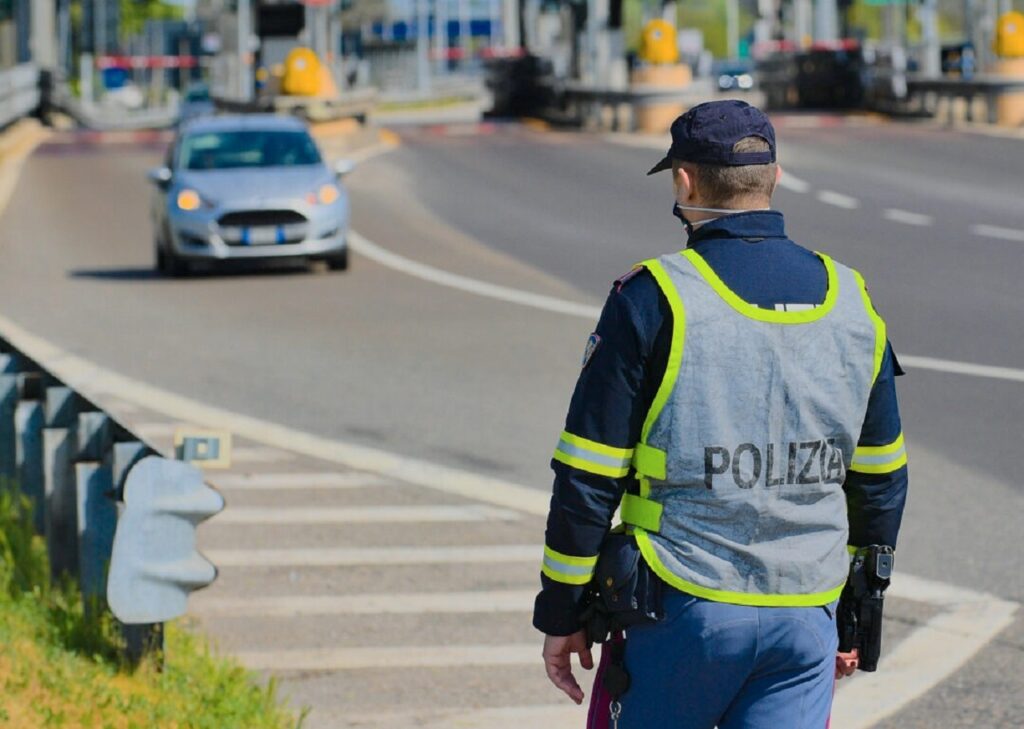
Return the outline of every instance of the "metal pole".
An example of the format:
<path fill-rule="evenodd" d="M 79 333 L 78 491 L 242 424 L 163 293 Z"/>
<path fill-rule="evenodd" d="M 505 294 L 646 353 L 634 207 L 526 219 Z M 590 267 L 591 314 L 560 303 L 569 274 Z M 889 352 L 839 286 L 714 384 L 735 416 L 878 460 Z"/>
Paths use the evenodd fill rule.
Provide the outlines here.
<path fill-rule="evenodd" d="M 922 61 L 921 66 L 923 74 L 927 77 L 938 77 L 941 73 L 941 53 L 938 28 L 937 0 L 924 0 L 917 11 L 922 31 Z"/>
<path fill-rule="evenodd" d="M 458 0 L 459 30 L 459 41 L 462 54 L 462 59 L 461 63 L 464 65 L 468 63 L 471 51 L 471 22 L 469 6 L 469 0 Z"/>
<path fill-rule="evenodd" d="M 238 0 L 237 13 L 237 30 L 238 96 L 241 101 L 250 101 L 253 85 L 251 74 L 250 56 L 251 16 L 251 0 Z"/>
<path fill-rule="evenodd" d="M 815 41 L 822 42 L 828 42 L 837 40 L 839 34 L 838 9 L 836 0 L 815 0 L 815 16 L 814 31 Z"/>
<path fill-rule="evenodd" d="M 447 0 L 436 0 L 435 17 L 435 58 L 436 72 L 440 75 L 444 74 L 447 69 L 448 34 L 447 29 L 448 23 L 447 4 Z"/>
<path fill-rule="evenodd" d="M 729 58 L 737 58 L 739 53 L 738 51 L 739 43 L 739 0 L 726 0 L 725 4 L 727 33 L 727 50 Z"/>
<path fill-rule="evenodd" d="M 417 15 L 416 28 L 417 50 L 417 88 L 422 95 L 430 92 L 430 80 L 428 36 L 428 0 L 416 0 Z"/>

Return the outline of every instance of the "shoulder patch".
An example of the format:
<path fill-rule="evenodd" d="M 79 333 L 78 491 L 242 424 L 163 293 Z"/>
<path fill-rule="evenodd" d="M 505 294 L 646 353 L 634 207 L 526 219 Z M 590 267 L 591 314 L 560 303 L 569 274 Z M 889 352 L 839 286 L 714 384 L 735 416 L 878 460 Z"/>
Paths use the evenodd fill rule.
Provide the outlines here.
<path fill-rule="evenodd" d="M 641 264 L 637 264 L 627 273 L 614 281 L 614 286 L 617 292 L 621 291 L 624 285 L 634 278 L 647 268 Z"/>
<path fill-rule="evenodd" d="M 582 360 L 582 368 L 585 369 L 602 341 L 601 337 L 597 333 L 592 333 L 588 339 Z"/>

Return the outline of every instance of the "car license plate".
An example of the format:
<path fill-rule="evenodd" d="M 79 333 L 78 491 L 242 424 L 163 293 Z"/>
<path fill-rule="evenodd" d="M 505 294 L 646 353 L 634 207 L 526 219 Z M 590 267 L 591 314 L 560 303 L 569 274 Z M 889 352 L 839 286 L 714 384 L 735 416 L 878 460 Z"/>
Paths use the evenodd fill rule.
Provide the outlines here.
<path fill-rule="evenodd" d="M 243 229 L 243 235 L 242 240 L 249 245 L 272 245 L 278 243 L 282 238 L 280 227 L 266 226 L 260 226 L 258 227 L 251 227 Z"/>

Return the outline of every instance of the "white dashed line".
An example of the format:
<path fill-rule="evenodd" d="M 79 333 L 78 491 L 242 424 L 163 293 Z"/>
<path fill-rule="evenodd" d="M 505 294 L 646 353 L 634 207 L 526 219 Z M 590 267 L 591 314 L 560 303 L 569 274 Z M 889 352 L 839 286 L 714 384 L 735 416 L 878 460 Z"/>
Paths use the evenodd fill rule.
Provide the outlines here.
<path fill-rule="evenodd" d="M 486 545 L 480 546 L 424 547 L 323 548 L 261 549 L 206 549 L 203 554 L 220 568 L 311 567 L 342 567 L 362 565 L 486 564 L 528 563 L 535 566 L 541 562 L 542 550 L 536 545 Z"/>
<path fill-rule="evenodd" d="M 218 489 L 227 489 L 269 491 L 315 489 L 355 489 L 370 486 L 384 485 L 387 481 L 378 475 L 361 472 L 318 472 L 314 473 L 258 473 L 211 475 L 207 480 Z"/>
<path fill-rule="evenodd" d="M 782 176 L 779 181 L 778 186 L 793 192 L 800 193 L 806 193 L 810 191 L 810 184 L 802 179 L 796 177 L 790 173 L 784 170 Z"/>
<path fill-rule="evenodd" d="M 984 224 L 979 224 L 971 227 L 971 233 L 981 236 L 1016 242 L 1020 242 L 1024 243 L 1024 230 L 1008 228 Z"/>
<path fill-rule="evenodd" d="M 230 507 L 217 517 L 217 524 L 307 524 L 387 523 L 456 522 L 502 520 L 512 520 L 520 518 L 516 512 L 487 505 L 473 504 L 457 506 L 378 506 L 329 508 L 325 507 L 295 507 L 291 508 L 273 507 Z"/>
<path fill-rule="evenodd" d="M 928 226 L 932 224 L 933 220 L 931 216 L 898 209 L 890 209 L 885 210 L 883 214 L 886 219 L 891 221 L 914 226 Z"/>
<path fill-rule="evenodd" d="M 831 205 L 841 208 L 850 210 L 857 209 L 860 205 L 858 200 L 850 196 L 829 190 L 821 190 L 816 195 L 817 199 L 822 202 Z"/>
<path fill-rule="evenodd" d="M 289 618 L 303 616 L 465 613 L 532 612 L 537 589 L 515 590 L 367 594 L 355 595 L 288 595 L 280 596 L 206 597 L 201 595 L 191 600 L 189 613 L 204 617 L 240 618 L 244 617 Z"/>

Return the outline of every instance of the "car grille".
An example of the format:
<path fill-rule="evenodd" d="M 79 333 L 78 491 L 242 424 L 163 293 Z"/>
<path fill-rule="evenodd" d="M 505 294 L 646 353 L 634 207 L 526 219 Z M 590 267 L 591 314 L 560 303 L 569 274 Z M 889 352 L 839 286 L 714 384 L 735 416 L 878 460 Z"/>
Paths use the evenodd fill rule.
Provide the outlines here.
<path fill-rule="evenodd" d="M 239 211 L 226 213 L 218 219 L 219 225 L 230 227 L 245 227 L 274 226 L 302 224 L 307 222 L 307 218 L 300 213 L 292 210 L 252 210 L 250 211 Z"/>

